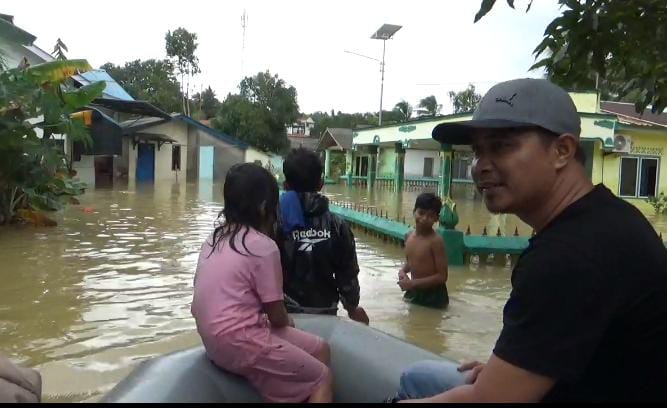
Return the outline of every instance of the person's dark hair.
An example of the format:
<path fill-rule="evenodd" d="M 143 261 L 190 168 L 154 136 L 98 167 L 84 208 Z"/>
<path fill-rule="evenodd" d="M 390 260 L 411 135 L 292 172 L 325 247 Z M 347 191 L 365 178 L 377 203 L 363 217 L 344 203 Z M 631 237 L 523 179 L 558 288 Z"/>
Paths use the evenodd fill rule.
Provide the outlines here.
<path fill-rule="evenodd" d="M 442 202 L 439 197 L 432 193 L 422 193 L 417 197 L 413 211 L 420 209 L 428 211 L 433 211 L 439 215 L 442 208 Z"/>
<path fill-rule="evenodd" d="M 251 227 L 261 231 L 265 226 L 276 223 L 278 204 L 278 186 L 274 177 L 265 169 L 253 163 L 245 163 L 232 166 L 227 174 L 224 185 L 224 207 L 219 216 L 223 220 L 214 230 L 211 244 L 212 248 L 211 253 L 220 245 L 224 245 L 223 241 L 227 239 L 232 250 L 243 255 L 252 254 L 246 246 L 245 239 Z M 236 236 L 243 231 L 241 243 L 246 253 L 244 254 L 238 250 L 235 244 Z"/>
<path fill-rule="evenodd" d="M 545 145 L 549 145 L 552 141 L 559 137 L 557 133 L 550 131 L 540 127 L 536 127 L 536 130 Z M 580 143 L 577 144 L 577 149 L 575 153 L 575 158 L 580 164 L 585 165 L 586 161 L 585 153 Z"/>
<path fill-rule="evenodd" d="M 290 189 L 299 193 L 308 192 L 314 192 L 319 190 L 323 170 L 323 166 L 320 159 L 316 153 L 303 148 L 292 149 L 283 162 L 283 172 Z"/>

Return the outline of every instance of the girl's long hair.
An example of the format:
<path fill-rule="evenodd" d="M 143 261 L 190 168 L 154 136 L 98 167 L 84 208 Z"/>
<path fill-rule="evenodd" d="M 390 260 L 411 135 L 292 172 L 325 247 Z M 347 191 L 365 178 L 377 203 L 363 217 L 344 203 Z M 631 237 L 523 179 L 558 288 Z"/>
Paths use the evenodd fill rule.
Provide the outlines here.
<path fill-rule="evenodd" d="M 265 169 L 253 163 L 244 163 L 235 165 L 228 171 L 225 181 L 223 194 L 224 198 L 224 207 L 218 216 L 223 220 L 214 230 L 211 246 L 211 253 L 221 245 L 228 241 L 231 249 L 242 255 L 253 255 L 246 246 L 245 240 L 250 228 L 264 232 L 270 227 L 269 235 L 275 240 L 278 203 L 278 185 L 274 177 Z M 242 232 L 241 243 L 246 253 L 240 252 L 236 245 L 236 237 Z"/>

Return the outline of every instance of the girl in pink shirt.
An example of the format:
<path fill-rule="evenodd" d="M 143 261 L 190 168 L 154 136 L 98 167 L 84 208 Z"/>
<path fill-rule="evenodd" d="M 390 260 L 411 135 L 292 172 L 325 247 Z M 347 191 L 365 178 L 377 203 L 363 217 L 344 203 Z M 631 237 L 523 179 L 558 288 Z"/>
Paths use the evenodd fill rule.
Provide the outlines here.
<path fill-rule="evenodd" d="M 332 402 L 332 376 L 329 367 L 329 346 L 320 338 L 295 328 L 285 309 L 282 282 L 282 273 L 279 250 L 274 240 L 278 201 L 278 186 L 272 175 L 260 166 L 247 163 L 234 166 L 228 171 L 224 187 L 224 221 L 202 245 L 194 281 L 194 294 L 191 310 L 208 356 L 219 367 L 247 378 L 265 400 L 272 402 Z"/>

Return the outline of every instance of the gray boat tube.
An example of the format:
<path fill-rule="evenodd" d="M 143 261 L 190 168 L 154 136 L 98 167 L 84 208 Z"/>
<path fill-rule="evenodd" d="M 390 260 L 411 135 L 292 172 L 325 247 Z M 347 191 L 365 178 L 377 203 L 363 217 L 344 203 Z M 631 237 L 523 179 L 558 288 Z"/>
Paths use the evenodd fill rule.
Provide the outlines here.
<path fill-rule="evenodd" d="M 326 340 L 331 347 L 335 402 L 378 403 L 395 394 L 399 386 L 401 372 L 412 363 L 424 360 L 448 361 L 439 356 L 375 329 L 350 320 L 334 316 L 314 315 L 293 315 L 297 328 L 317 335 Z M 260 396 L 243 378 L 220 369 L 207 359 L 204 348 L 201 346 L 155 358 L 142 363 L 104 397 L 101 402 L 114 403 L 147 403 L 262 402 Z M 447 380 L 454 385 L 464 383 L 463 374 Z"/>

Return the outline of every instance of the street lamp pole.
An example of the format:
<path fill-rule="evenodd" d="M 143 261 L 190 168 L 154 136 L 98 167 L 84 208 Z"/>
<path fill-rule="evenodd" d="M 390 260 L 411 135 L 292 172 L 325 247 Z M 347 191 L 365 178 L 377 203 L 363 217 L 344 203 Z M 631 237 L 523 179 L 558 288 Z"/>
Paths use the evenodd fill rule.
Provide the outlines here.
<path fill-rule="evenodd" d="M 383 53 L 381 65 L 381 91 L 380 100 L 379 121 L 378 125 L 381 126 L 382 124 L 383 96 L 383 89 L 385 69 L 386 40 L 391 39 L 396 32 L 402 28 L 402 26 L 387 24 L 383 24 L 371 37 L 371 39 L 379 39 L 383 40 Z"/>
<path fill-rule="evenodd" d="M 382 124 L 382 120 L 383 100 L 383 85 L 384 81 L 385 65 L 385 56 L 386 44 L 386 40 L 383 40 L 383 55 L 381 65 L 381 91 L 380 100 L 379 121 L 379 126 L 383 125 Z"/>

